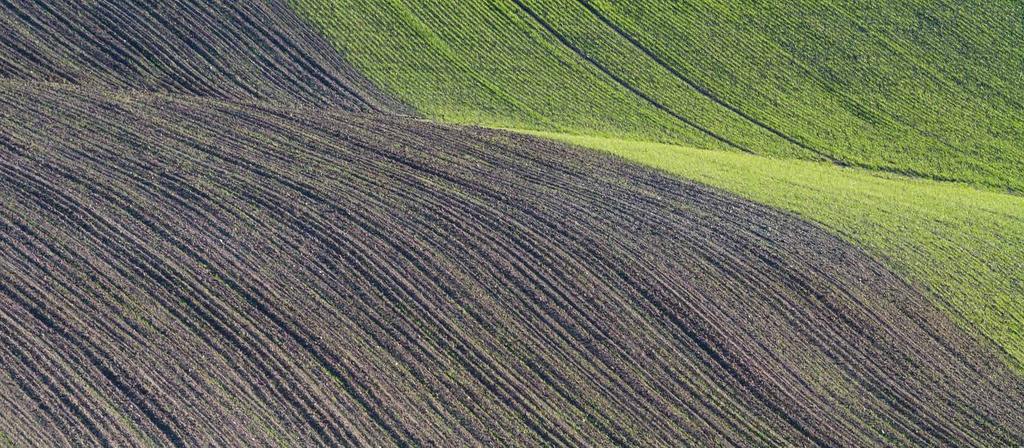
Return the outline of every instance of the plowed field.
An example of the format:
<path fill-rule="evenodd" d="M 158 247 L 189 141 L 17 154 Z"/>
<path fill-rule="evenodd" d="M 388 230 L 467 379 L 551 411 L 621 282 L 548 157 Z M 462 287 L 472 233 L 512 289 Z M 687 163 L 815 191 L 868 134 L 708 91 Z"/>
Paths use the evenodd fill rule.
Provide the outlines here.
<path fill-rule="evenodd" d="M 15 444 L 131 443 L 146 440 L 175 445 L 283 443 L 296 444 L 665 444 L 1017 444 L 1022 440 L 1022 383 L 987 348 L 976 345 L 911 288 L 864 254 L 805 222 L 706 188 L 679 182 L 603 156 L 521 136 L 364 115 L 300 112 L 198 99 L 106 93 L 76 88 L 5 82 L 2 95 L 0 178 L 0 332 L 3 370 L 0 427 Z"/>

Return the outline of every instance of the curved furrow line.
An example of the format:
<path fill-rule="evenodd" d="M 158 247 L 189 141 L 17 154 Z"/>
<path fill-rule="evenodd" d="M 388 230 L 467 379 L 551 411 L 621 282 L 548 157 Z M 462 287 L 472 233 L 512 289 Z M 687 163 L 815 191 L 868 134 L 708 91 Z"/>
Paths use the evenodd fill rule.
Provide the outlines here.
<path fill-rule="evenodd" d="M 386 291 L 388 296 L 398 299 L 405 297 L 409 298 L 419 305 L 421 311 L 425 311 L 429 317 L 429 311 L 424 304 L 415 299 L 418 294 L 410 291 L 412 285 L 406 284 L 402 285 L 393 283 L 388 280 L 393 280 L 397 281 L 400 279 L 389 279 L 386 277 L 381 278 L 369 273 L 364 272 L 363 275 L 368 276 L 378 288 L 382 288 Z M 357 258 L 354 261 L 354 266 L 367 264 L 373 266 L 375 263 L 363 254 L 374 253 L 374 251 L 369 250 L 367 246 L 356 243 L 357 246 L 363 246 L 354 254 Z M 388 284 L 398 287 L 405 293 L 403 294 L 399 293 Z M 377 267 L 383 272 L 386 268 Z M 439 326 L 444 324 L 437 323 Z"/>
<path fill-rule="evenodd" d="M 300 403 L 304 403 L 307 409 L 310 409 L 312 405 L 310 400 L 314 400 L 308 396 L 296 398 L 295 391 L 296 389 L 300 391 L 305 390 L 305 386 L 300 388 L 290 381 L 285 381 L 288 385 L 287 388 L 292 392 L 284 392 L 287 394 L 292 396 L 292 398 L 285 398 L 285 403 L 290 402 L 294 402 L 297 398 Z M 238 321 L 239 317 L 225 316 L 217 318 L 223 323 L 221 325 L 231 328 L 230 322 Z M 284 364 L 278 364 L 279 367 L 276 367 L 272 370 L 263 370 L 271 379 L 274 377 L 273 372 L 279 369 L 286 369 L 291 368 Z M 258 357 L 264 359 L 274 359 L 275 357 L 265 352 Z M 311 415 L 307 413 L 304 417 L 305 420 L 312 422 Z M 238 343 L 245 351 L 246 343 Z M 263 346 L 263 343 L 258 343 L 254 345 L 258 348 Z M 270 341 L 264 337 L 260 337 L 260 339 Z M 253 357 L 253 354 L 250 354 L 246 357 Z M 319 432 L 324 433 L 321 429 Z"/>
<path fill-rule="evenodd" d="M 612 369 L 621 369 L 621 364 L 610 358 L 604 353 L 593 352 L 594 348 L 585 343 L 581 348 L 589 351 L 599 359 L 606 365 L 611 366 L 616 366 Z M 632 393 L 643 395 L 643 392 L 637 391 L 633 391 Z M 664 413 L 664 411 L 656 410 L 654 414 Z M 580 335 L 574 335 L 572 339 L 578 339 Z M 570 339 L 562 339 L 568 343 L 569 343 Z M 672 418 L 666 415 L 664 418 Z M 620 381 L 618 378 L 616 381 Z M 599 370 L 601 367 L 598 367 Z"/>
<path fill-rule="evenodd" d="M 408 257 L 408 256 L 407 255 L 407 257 Z"/>
<path fill-rule="evenodd" d="M 564 337 L 560 338 L 564 341 L 565 340 Z M 613 435 L 609 435 L 609 437 L 613 437 Z M 606 431 L 602 431 L 605 432 L 606 434 Z"/>
<path fill-rule="evenodd" d="M 5 434 L 5 443 L 12 444 L 16 443 L 22 446 L 39 446 L 39 442 L 28 442 L 32 440 L 46 439 L 45 435 L 49 431 L 54 431 L 55 422 L 50 421 L 45 413 L 47 409 L 45 403 L 20 376 L 10 368 L 0 383 L 0 388 L 4 393 L 0 395 L 0 402 L 12 411 L 0 416 L 0 423 L 6 427 L 23 427 L 27 429 L 18 434 Z M 5 365 L 20 366 L 7 352 L 6 346 L 0 352 L 0 358 Z M 65 436 L 66 431 L 58 431 L 56 435 L 57 443 L 69 444 Z M 35 403 L 30 406 L 19 406 L 18 404 L 24 401 Z M 5 344 L 9 341 L 4 340 Z"/>
<path fill-rule="evenodd" d="M 256 55 L 258 72 L 267 73 L 278 75 L 280 69 L 266 52 L 267 49 L 279 55 L 283 53 L 294 64 L 306 69 L 299 59 L 287 54 L 288 48 L 280 44 L 272 34 L 257 28 L 250 18 L 251 12 L 231 10 L 231 18 L 241 24 L 237 34 L 233 35 L 226 34 L 232 29 L 229 23 L 218 22 L 211 25 L 223 31 L 226 39 L 238 39 L 239 35 L 244 36 L 254 34 L 263 38 L 267 45 L 262 48 L 252 48 L 244 54 Z M 276 77 L 268 82 L 268 86 L 288 86 L 291 94 L 306 96 L 315 95 L 311 83 L 289 83 L 282 79 Z M 191 16 L 199 16 L 202 12 L 203 5 L 191 2 L 185 2 L 180 7 L 187 10 L 192 10 Z M 341 85 L 342 90 L 362 106 L 368 106 L 364 99 L 345 86 Z M 239 86 L 246 89 L 250 88 L 243 80 L 235 78 L 234 82 Z M 225 64 L 223 57 L 213 57 L 212 60 L 219 64 Z M 310 77 L 315 79 L 320 74 L 312 72 Z"/>
<path fill-rule="evenodd" d="M 215 39 L 226 40 L 231 38 L 228 30 L 212 22 L 211 18 L 202 14 L 193 14 L 185 16 L 174 14 L 168 14 L 165 7 L 138 12 L 154 21 L 157 26 L 145 26 L 147 32 L 160 33 L 164 39 L 146 39 L 157 47 L 154 52 L 170 60 L 175 68 L 170 80 L 162 80 L 162 82 L 185 83 L 183 88 L 201 96 L 211 96 L 219 98 L 226 98 L 231 96 L 224 80 L 213 82 L 207 77 L 217 66 L 219 71 L 225 71 L 224 63 L 207 49 L 195 42 L 189 33 L 191 29 L 198 26 L 208 30 L 213 34 Z M 208 70 L 193 70 L 186 61 L 180 61 L 176 54 L 182 47 L 194 52 L 193 58 Z M 254 87 L 246 84 L 240 85 L 233 75 L 228 83 L 250 93 Z M 175 7 L 182 9 L 188 8 L 187 4 L 178 3 Z"/>
<path fill-rule="evenodd" d="M 220 317 L 216 317 L 220 313 L 214 312 L 214 316 L 222 324 L 218 324 L 223 328 L 232 328 L 231 322 L 239 322 L 240 320 L 244 322 L 244 318 L 238 317 L 239 316 L 233 317 L 227 315 L 221 314 Z M 236 342 L 236 345 L 244 349 L 249 346 L 254 346 L 258 348 L 264 345 L 254 340 L 252 343 Z M 312 406 L 312 399 L 308 397 L 300 398 L 300 402 L 304 403 L 308 406 Z M 264 359 L 270 359 L 267 357 L 272 357 L 268 353 L 264 353 L 258 357 Z M 308 421 L 314 421 L 311 416 L 307 414 L 304 418 Z M 287 368 L 285 364 L 279 364 L 277 369 L 285 369 Z M 292 384 L 288 389 L 295 390 L 295 389 L 302 390 L 304 388 L 297 388 Z M 152 269 L 157 272 L 161 272 L 161 269 L 156 267 L 155 263 Z M 294 395 L 293 398 L 286 398 L 286 402 L 295 400 Z M 247 326 L 254 329 L 256 324 L 251 324 Z M 247 356 L 252 357 L 253 353 L 248 353 Z M 187 284 L 186 280 L 179 281 Z M 155 274 L 159 276 L 164 274 Z M 261 337 L 261 339 L 267 340 L 266 339 Z M 320 432 L 323 433 L 322 429 Z M 161 232 L 161 230 L 156 231 Z M 163 281 L 158 282 L 163 283 Z"/>
<path fill-rule="evenodd" d="M 108 439 L 97 426 L 90 416 L 85 415 L 79 401 L 72 398 L 70 386 L 75 383 L 64 378 L 55 380 L 47 373 L 47 369 L 40 368 L 30 355 L 20 348 L 40 345 L 38 340 L 28 340 L 20 335 L 18 330 L 0 335 L 5 350 L 11 358 L 6 359 L 5 365 L 18 366 L 18 369 L 11 369 L 12 372 L 20 370 L 35 373 L 21 378 L 12 377 L 18 389 L 28 397 L 51 419 L 51 424 L 60 425 L 59 433 L 83 440 L 88 439 L 96 443 L 109 443 Z M 13 298 L 12 288 L 0 286 L 0 296 L 7 298 L 4 309 L 4 314 L 12 313 L 23 314 Z M 70 416 L 47 404 L 49 402 L 59 402 L 60 406 L 70 410 Z M 4 321 L 5 326 L 15 327 L 12 316 Z M 31 316 L 21 316 L 28 319 L 21 322 L 31 322 Z M 41 389 L 45 392 L 45 398 L 37 391 Z M 71 416 L 70 421 L 62 421 Z M 34 356 L 41 356 L 37 352 Z M 10 281 L 5 277 L 5 282 Z"/>
<path fill-rule="evenodd" d="M 362 267 L 367 266 L 373 267 L 377 264 L 374 259 L 366 257 L 366 253 L 375 253 L 366 246 L 353 241 L 352 244 L 361 248 L 363 250 L 352 253 L 356 258 L 351 264 L 350 268 L 355 270 L 364 278 L 368 278 L 373 286 L 367 289 L 379 288 L 383 288 L 387 295 L 397 298 L 410 295 L 407 291 L 403 294 L 392 288 L 398 286 L 389 281 L 388 277 L 379 275 L 372 272 L 363 270 Z M 324 229 L 315 229 L 320 235 L 329 235 L 332 231 Z M 376 271 L 384 273 L 388 270 L 386 267 L 376 267 Z M 345 245 L 345 243 L 336 243 L 334 244 Z M 364 226 L 364 230 L 367 230 Z"/>
<path fill-rule="evenodd" d="M 842 361 L 838 364 L 842 366 L 849 365 L 855 366 L 870 363 L 872 362 L 864 359 L 852 360 L 848 358 L 844 354 Z M 837 336 L 829 333 L 825 335 L 816 337 L 817 341 L 826 341 Z M 728 264 L 739 267 L 741 262 L 739 258 L 730 257 L 726 258 L 732 261 Z M 859 346 L 863 342 L 850 341 L 850 346 L 855 347 Z M 864 377 L 864 374 L 854 374 L 849 376 L 852 378 Z M 794 308 L 794 312 L 799 313 L 805 307 Z M 738 270 L 731 270 L 729 275 L 732 276 L 739 272 Z M 780 306 L 786 307 L 785 302 L 780 300 Z M 762 285 L 757 288 L 771 288 L 767 285 Z M 871 375 L 867 375 L 867 379 L 872 380 Z M 809 327 L 812 330 L 816 327 Z M 808 304 L 804 306 L 810 306 L 809 302 Z"/>
<path fill-rule="evenodd" d="M 17 14 L 22 18 L 35 16 L 45 18 L 41 20 L 31 21 L 36 35 L 55 36 L 70 32 L 75 33 L 71 38 L 53 45 L 47 45 L 47 48 L 64 48 L 65 53 L 74 58 L 81 58 L 84 67 L 117 67 L 122 70 L 133 72 L 138 70 L 115 43 L 110 43 L 110 52 L 104 48 L 104 44 L 96 40 L 96 36 L 53 9 L 50 4 L 36 1 L 31 7 L 26 1 L 21 1 L 23 7 Z M 104 74 L 101 79 L 109 86 L 123 86 L 123 82 L 119 77 L 115 77 Z M 52 21 L 57 22 L 58 26 L 47 26 Z M 76 69 L 74 75 L 80 74 L 84 69 Z M 33 5 L 37 10 L 28 13 Z M 56 65 L 60 65 L 61 61 L 52 61 Z M 17 7 L 8 4 L 8 8 Z M 61 71 L 51 70 L 57 73 Z M 74 46 L 69 46 L 72 42 Z"/>
<path fill-rule="evenodd" d="M 226 338 L 244 351 L 246 358 L 259 359 L 261 363 L 274 357 L 265 351 L 261 353 L 254 353 L 248 348 L 253 345 L 258 349 L 263 346 L 259 339 L 267 340 L 257 335 L 258 339 L 251 342 L 245 342 L 246 336 L 235 332 L 234 337 Z M 245 317 L 227 314 L 219 311 L 215 308 L 211 308 L 212 312 L 206 319 L 213 325 L 215 329 L 220 328 L 219 332 L 223 337 L 225 329 L 233 328 L 238 322 L 246 322 Z M 308 397 L 296 397 L 295 390 L 305 390 L 305 387 L 297 387 L 294 383 L 285 381 L 287 392 L 280 398 L 284 403 L 293 402 L 303 403 L 306 409 L 310 409 L 312 405 L 312 399 Z M 174 274 L 164 273 L 161 268 L 155 267 L 162 263 L 154 260 L 152 267 L 147 270 L 147 274 L 161 276 L 155 280 L 159 283 L 171 282 L 187 284 L 187 280 L 178 280 Z M 265 370 L 269 378 L 273 378 L 272 371 L 289 368 L 288 363 L 279 363 L 271 370 Z M 311 422 L 315 421 L 310 413 L 303 415 L 305 421 Z M 255 327 L 256 323 L 249 323 L 246 327 L 251 328 Z M 320 434 L 326 436 L 323 430 L 318 430 Z M 319 428 L 316 424 L 312 426 Z"/>
<path fill-rule="evenodd" d="M 167 414 L 162 406 L 145 398 L 132 385 L 121 380 L 108 363 L 103 361 L 104 353 L 97 353 L 89 347 L 88 339 L 79 331 L 68 329 L 47 310 L 47 305 L 38 302 L 32 303 L 30 298 L 47 296 L 38 285 L 9 281 L 4 288 L 4 292 L 26 310 L 38 324 L 48 332 L 54 333 L 69 344 L 61 348 L 65 352 L 76 346 L 83 356 L 83 365 L 89 365 L 99 373 L 98 378 L 110 385 L 125 398 L 131 407 L 141 413 L 145 424 L 155 427 L 165 442 L 177 446 L 182 446 L 182 440 L 169 425 L 178 424 L 173 416 Z"/>
<path fill-rule="evenodd" d="M 548 328 L 552 328 L 556 331 L 556 335 L 557 333 L 561 333 L 561 339 L 563 340 L 567 340 L 564 334 L 566 330 L 562 329 L 559 329 L 559 327 L 557 323 L 553 324 L 549 321 L 548 322 L 547 320 L 546 325 L 552 326 Z"/>
<path fill-rule="evenodd" d="M 155 275 L 165 279 L 164 274 L 159 273 L 160 269 L 155 267 L 146 267 L 145 271 L 136 273 L 133 277 L 139 278 L 140 275 L 145 278 L 151 275 Z M 225 316 L 219 317 L 221 324 L 219 325 L 223 328 L 231 328 L 230 322 L 239 322 L 238 318 L 229 318 Z M 248 352 L 247 347 L 252 346 L 261 347 L 261 344 L 245 343 L 236 343 L 237 346 Z M 166 280 L 155 280 L 159 284 L 166 284 Z M 178 283 L 186 285 L 190 282 L 182 280 Z M 295 401 L 294 399 L 288 399 L 282 402 L 286 403 Z M 246 357 L 253 357 L 253 353 L 248 353 Z M 279 368 L 285 368 L 285 365 L 280 365 Z M 266 359 L 266 355 L 258 357 Z M 132 246 L 126 246 L 125 249 L 126 249 Z M 308 398 L 304 401 L 309 402 Z M 134 245 L 142 245 L 137 243 Z M 202 332 L 198 332 L 198 334 L 202 334 Z M 158 296 L 160 294 L 154 294 Z M 221 334 L 224 335 L 223 331 Z"/>
<path fill-rule="evenodd" d="M 0 40 L 0 45 L 4 50 L 3 54 L 17 55 L 17 58 L 6 58 L 0 59 L 4 67 L 2 73 L 17 77 L 25 77 L 33 75 L 33 69 L 37 69 L 42 73 L 46 74 L 44 81 L 71 82 L 66 76 L 58 73 L 43 55 L 33 51 L 25 45 L 16 41 Z M 7 35 L 12 36 L 18 35 L 24 38 L 24 25 L 18 23 L 10 17 L 0 17 Z"/>
<path fill-rule="evenodd" d="M 917 310 L 916 312 L 908 313 L 907 315 L 912 318 L 920 315 L 929 313 L 931 311 L 923 310 Z M 894 327 L 881 323 L 876 327 L 882 330 L 892 331 Z M 853 365 L 873 365 L 870 356 L 867 361 L 859 361 Z M 949 345 L 940 339 L 936 339 L 942 348 L 948 349 Z M 884 377 L 885 368 L 883 367 L 877 371 L 883 372 L 878 376 Z M 920 323 L 916 319 L 911 321 L 916 325 L 920 326 Z M 855 347 L 862 345 L 862 343 L 855 343 L 850 344 Z M 812 271 L 818 269 L 815 267 L 810 267 Z M 927 387 L 921 390 L 927 391 L 931 389 L 927 388 Z M 842 312 L 837 312 L 836 315 L 842 315 Z M 935 337 L 935 334 L 929 334 L 929 336 Z M 897 335 L 891 335 L 887 337 L 894 337 Z M 870 309 L 866 308 L 864 309 L 868 310 L 870 315 Z M 926 349 L 926 353 L 932 351 Z M 800 271 L 794 270 L 793 272 L 798 272 Z"/>
<path fill-rule="evenodd" d="M 577 2 L 602 23 L 633 46 L 658 65 L 707 99 L 735 114 L 759 128 L 769 132 L 788 142 L 834 163 L 839 162 L 836 158 L 829 154 L 792 137 L 754 117 L 733 105 L 723 100 L 705 87 L 700 85 L 690 78 L 685 76 L 678 70 L 641 43 L 633 36 L 625 31 L 598 9 L 593 6 L 589 0 L 577 0 Z"/>
<path fill-rule="evenodd" d="M 230 72 L 223 63 L 200 46 L 188 43 L 186 39 L 176 42 L 167 42 L 169 36 L 184 37 L 180 29 L 201 26 L 225 40 L 231 37 L 218 24 L 203 20 L 204 15 L 192 15 L 201 23 L 172 25 L 166 22 L 175 18 L 165 16 L 163 10 L 153 11 L 142 8 L 134 8 L 129 4 L 119 5 L 120 9 L 108 4 L 97 4 L 95 9 L 88 10 L 89 17 L 118 39 L 117 44 L 130 48 L 131 52 L 120 50 L 125 54 L 121 58 L 127 60 L 137 70 L 140 61 L 148 63 L 146 79 L 154 81 L 171 91 L 178 91 L 199 96 L 229 97 L 230 86 L 252 96 L 258 95 L 254 88 L 240 81 L 236 76 L 230 76 L 220 82 L 207 76 L 216 74 L 214 66 L 218 72 Z M 195 72 L 178 60 L 176 53 L 187 46 L 209 66 L 209 70 Z M 175 76 L 161 76 L 156 71 L 163 65 L 173 65 Z M 146 26 L 137 19 L 141 16 L 148 17 L 160 24 L 161 28 Z M 178 3 L 165 6 L 185 9 L 185 5 Z M 154 61 L 159 54 L 160 60 Z"/>
<path fill-rule="evenodd" d="M 716 261 L 708 256 L 704 258 L 717 269 L 722 269 L 726 277 L 735 278 L 741 278 L 743 258 L 737 256 L 727 255 Z M 809 317 L 807 313 L 801 311 L 806 305 L 788 306 L 785 300 L 778 300 L 777 306 L 790 309 L 792 314 L 799 316 L 795 319 L 789 317 L 788 322 L 798 328 L 803 326 L 800 322 Z M 761 282 L 756 278 L 750 278 L 748 284 L 751 288 L 768 292 L 777 291 L 776 287 L 770 284 Z M 713 330 L 724 339 L 734 338 L 737 336 L 725 336 L 720 327 L 712 326 L 707 330 Z M 814 341 L 828 341 L 831 337 L 829 336 L 814 336 Z M 721 321 L 726 320 L 724 315 L 708 321 Z M 840 365 L 850 364 L 848 359 L 843 359 Z M 736 341 L 732 344 L 736 346 L 742 345 L 741 341 Z M 750 340 L 748 344 L 760 344 L 755 340 Z M 808 330 L 814 332 L 815 327 L 807 326 Z M 765 297 L 779 297 L 772 293 Z M 705 311 L 714 314 L 713 308 Z M 725 238 L 730 238 L 727 234 Z M 727 249 L 725 253 L 730 253 Z"/>
<path fill-rule="evenodd" d="M 42 225 L 35 228 L 26 226 L 24 219 L 18 224 L 8 226 L 8 231 L 13 233 L 16 228 L 24 236 L 42 244 L 42 248 L 48 252 L 46 259 L 76 266 L 82 266 L 88 271 L 90 266 L 86 263 L 82 263 L 77 259 L 70 258 L 68 254 L 74 254 L 74 251 L 65 252 L 59 251 L 49 241 L 54 240 L 52 235 L 43 235 Z M 126 344 L 139 336 L 138 327 L 130 323 L 116 322 L 101 322 L 93 324 L 93 328 L 101 329 L 107 337 L 111 338 L 115 343 Z M 60 284 L 71 284 L 82 285 L 83 292 L 92 296 L 101 296 L 102 292 L 92 287 L 91 283 L 98 279 L 93 275 L 83 275 L 61 279 Z M 81 315 L 106 314 L 115 314 L 121 311 L 112 306 L 98 308 L 104 304 L 95 302 L 85 304 L 86 309 L 82 310 Z M 30 253 L 26 252 L 26 256 Z"/>
<path fill-rule="evenodd" d="M 228 260 L 232 257 L 228 254 L 218 256 L 219 263 L 210 264 L 213 260 L 206 261 L 199 258 L 201 264 L 209 266 L 215 266 L 215 270 L 219 272 L 227 272 L 236 271 L 239 269 L 233 269 L 229 266 L 224 268 L 220 267 L 220 263 L 232 263 Z M 243 297 L 247 297 L 247 302 L 254 302 L 259 295 L 253 292 L 243 292 L 243 290 L 237 290 L 237 293 Z M 186 254 L 190 254 L 191 256 L 196 257 L 196 249 L 183 250 Z"/>
<path fill-rule="evenodd" d="M 235 17 L 266 38 L 273 45 L 277 52 L 286 55 L 288 61 L 299 67 L 313 79 L 323 89 L 339 89 L 355 100 L 367 111 L 382 111 L 359 92 L 337 78 L 338 77 L 315 60 L 296 53 L 293 43 L 303 41 L 300 37 L 292 33 L 287 37 L 283 34 L 297 28 L 269 27 L 258 27 L 254 20 L 267 19 L 267 15 L 254 14 L 250 11 L 236 11 Z M 272 12 L 277 16 L 291 16 L 287 8 L 282 9 L 279 4 L 275 2 L 269 7 L 277 9 Z M 294 83 L 296 87 L 309 89 L 309 83 Z M 282 79 L 274 84 L 281 85 L 286 83 Z"/>
<path fill-rule="evenodd" d="M 136 275 L 136 278 L 145 278 L 146 273 L 139 272 L 139 275 Z M 70 319 L 67 317 L 63 317 L 63 318 L 59 320 L 64 320 L 66 321 Z M 91 358 L 92 356 L 86 351 L 85 355 Z M 97 346 L 96 349 L 101 350 L 107 350 Z M 83 327 L 90 327 L 93 325 L 83 325 Z M 27 228 L 23 228 L 24 231 L 31 231 Z M 89 315 L 88 313 L 84 313 L 81 315 L 85 316 Z M 71 318 L 70 320 L 73 321 L 77 319 Z M 51 260 L 54 257 L 50 257 Z M 145 394 L 144 390 L 142 394 Z M 115 357 L 111 359 L 116 359 Z M 62 302 L 57 302 L 60 303 Z M 73 303 L 75 302 L 70 302 Z M 144 412 L 144 407 L 143 410 Z"/>
<path fill-rule="evenodd" d="M 730 140 L 669 108 L 652 97 L 641 91 L 624 79 L 613 73 L 593 58 L 575 46 L 559 32 L 553 28 L 532 10 L 519 0 L 512 0 L 515 5 L 532 19 L 549 34 L 570 50 L 623 88 L 642 99 L 653 107 L 671 116 L 677 120 L 730 147 L 748 153 L 754 153 L 751 149 L 736 143 Z"/>

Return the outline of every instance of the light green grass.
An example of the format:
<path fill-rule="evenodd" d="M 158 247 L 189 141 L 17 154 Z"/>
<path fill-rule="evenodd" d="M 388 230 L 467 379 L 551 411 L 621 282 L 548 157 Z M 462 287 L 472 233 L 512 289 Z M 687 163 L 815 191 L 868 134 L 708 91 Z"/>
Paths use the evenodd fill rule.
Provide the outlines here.
<path fill-rule="evenodd" d="M 962 323 L 976 328 L 1006 351 L 1009 362 L 1019 368 L 1024 367 L 1024 215 L 1024 197 L 977 190 L 963 185 L 879 174 L 859 169 L 843 168 L 823 163 L 775 159 L 751 155 L 702 150 L 672 145 L 527 131 L 532 134 L 603 151 L 689 179 L 730 191 L 755 201 L 787 210 L 823 225 L 888 262 L 889 266 L 918 286 L 930 290 L 941 306 Z"/>
<path fill-rule="evenodd" d="M 708 149 L 737 149 L 689 124 L 687 120 L 738 146 L 759 154 L 815 160 L 836 159 L 844 164 L 929 178 L 968 182 L 996 190 L 1024 191 L 1024 45 L 1024 3 L 1010 0 L 802 0 L 783 2 L 711 0 L 290 0 L 293 6 L 328 37 L 366 75 L 431 118 L 455 122 L 674 143 Z"/>

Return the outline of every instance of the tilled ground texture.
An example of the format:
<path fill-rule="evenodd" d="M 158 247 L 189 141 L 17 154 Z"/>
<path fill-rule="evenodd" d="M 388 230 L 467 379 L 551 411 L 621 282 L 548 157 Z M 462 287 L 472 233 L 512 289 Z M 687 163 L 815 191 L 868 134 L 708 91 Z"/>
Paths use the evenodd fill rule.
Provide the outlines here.
<path fill-rule="evenodd" d="M 95 444 L 224 445 L 650 445 L 899 445 L 1012 446 L 1024 443 L 1024 385 L 992 352 L 961 331 L 912 288 L 860 251 L 806 222 L 701 186 L 685 183 L 597 154 L 521 136 L 370 115 L 289 110 L 263 105 L 9 81 L 0 83 L 0 437 L 18 446 Z"/>
<path fill-rule="evenodd" d="M 0 0 L 0 78 L 7 78 L 183 94 L 241 101 L 268 100 L 277 102 L 323 105 L 357 111 L 408 111 L 372 86 L 370 82 L 350 67 L 325 39 L 305 24 L 280 0 Z"/>

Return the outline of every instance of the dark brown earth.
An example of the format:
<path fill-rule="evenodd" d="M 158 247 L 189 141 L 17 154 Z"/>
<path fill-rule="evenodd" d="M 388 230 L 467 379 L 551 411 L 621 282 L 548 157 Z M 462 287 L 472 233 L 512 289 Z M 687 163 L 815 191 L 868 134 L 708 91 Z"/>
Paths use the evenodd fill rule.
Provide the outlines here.
<path fill-rule="evenodd" d="M 710 189 L 672 179 L 599 155 L 525 137 L 377 116 L 296 111 L 183 97 L 116 93 L 5 81 L 0 96 L 0 421 L 5 439 L 19 445 L 116 444 L 227 445 L 284 444 L 759 445 L 1016 445 L 1024 441 L 1022 382 L 986 347 L 977 344 L 932 307 L 929 301 L 862 252 L 808 223 Z"/>
<path fill-rule="evenodd" d="M 1013 446 L 1024 444 L 1024 381 L 1006 367 L 992 348 L 960 330 L 918 292 L 854 246 L 792 216 L 584 150 L 502 132 L 437 125 L 387 114 L 407 110 L 377 91 L 277 1 L 62 1 L 0 0 L 0 256 L 0 446 L 524 445 Z"/>

